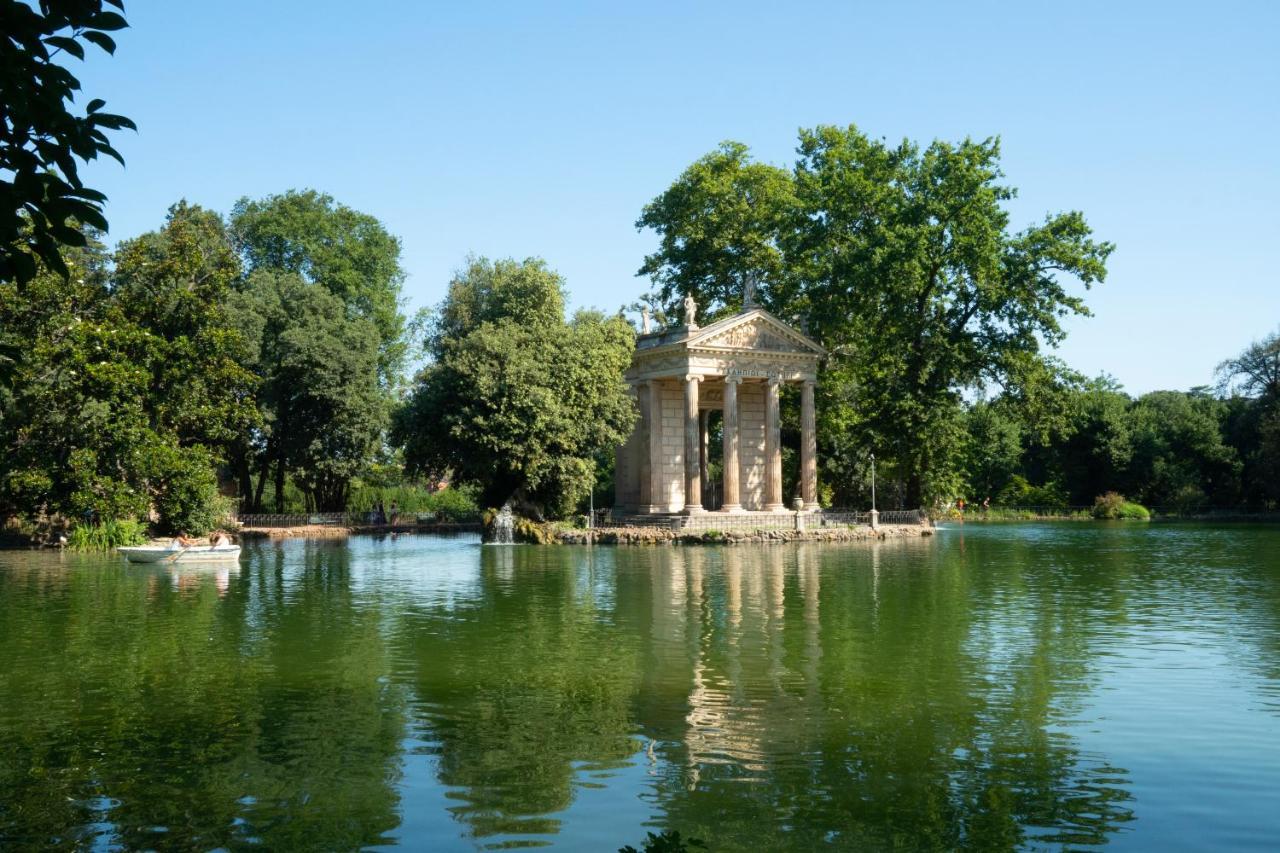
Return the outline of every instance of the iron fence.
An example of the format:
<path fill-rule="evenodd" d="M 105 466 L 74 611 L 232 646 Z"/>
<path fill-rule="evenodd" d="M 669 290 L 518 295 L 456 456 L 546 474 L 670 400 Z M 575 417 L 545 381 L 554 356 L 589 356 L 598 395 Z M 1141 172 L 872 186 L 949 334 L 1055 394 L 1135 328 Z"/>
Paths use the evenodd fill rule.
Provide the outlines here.
<path fill-rule="evenodd" d="M 308 526 L 369 526 L 391 524 L 391 519 L 374 511 L 348 511 L 327 513 L 243 514 L 232 516 L 230 520 L 244 527 L 266 527 L 282 528 Z M 394 519 L 396 524 L 433 524 L 445 522 L 437 513 L 398 513 Z M 458 519 L 465 524 L 474 519 Z"/>

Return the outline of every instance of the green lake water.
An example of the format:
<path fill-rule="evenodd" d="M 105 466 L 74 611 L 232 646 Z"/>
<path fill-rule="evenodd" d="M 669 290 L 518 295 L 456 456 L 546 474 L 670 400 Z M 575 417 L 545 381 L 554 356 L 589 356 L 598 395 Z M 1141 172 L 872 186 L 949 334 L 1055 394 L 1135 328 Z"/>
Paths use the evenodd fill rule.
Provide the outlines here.
<path fill-rule="evenodd" d="M 706 840 L 712 850 L 981 849 L 1273 850 L 1280 832 L 1280 527 L 1075 524 L 952 526 L 929 538 L 878 544 L 652 548 L 480 546 L 474 538 L 412 537 L 249 544 L 238 569 L 131 566 L 109 556 L 0 551 L 0 849 L 503 849 L 528 846 L 609 852 L 664 827 Z"/>

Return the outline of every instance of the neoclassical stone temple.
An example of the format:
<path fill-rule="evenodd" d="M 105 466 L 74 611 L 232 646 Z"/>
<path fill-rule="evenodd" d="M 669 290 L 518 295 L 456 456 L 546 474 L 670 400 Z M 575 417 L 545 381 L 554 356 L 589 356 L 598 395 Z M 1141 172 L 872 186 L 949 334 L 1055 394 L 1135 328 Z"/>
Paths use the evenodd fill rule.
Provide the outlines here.
<path fill-rule="evenodd" d="M 634 390 L 641 417 L 638 427 L 616 454 L 616 512 L 636 514 L 777 513 L 790 510 L 782 491 L 782 458 L 780 442 L 780 389 L 786 383 L 800 385 L 802 439 L 800 489 L 805 511 L 818 511 L 814 393 L 819 362 L 827 354 L 819 344 L 751 303 L 750 292 L 743 311 L 702 328 L 696 324 L 693 300 L 685 299 L 685 325 L 649 332 L 647 314 L 626 379 Z M 707 479 L 708 425 L 713 413 L 722 418 L 723 478 L 718 484 Z"/>

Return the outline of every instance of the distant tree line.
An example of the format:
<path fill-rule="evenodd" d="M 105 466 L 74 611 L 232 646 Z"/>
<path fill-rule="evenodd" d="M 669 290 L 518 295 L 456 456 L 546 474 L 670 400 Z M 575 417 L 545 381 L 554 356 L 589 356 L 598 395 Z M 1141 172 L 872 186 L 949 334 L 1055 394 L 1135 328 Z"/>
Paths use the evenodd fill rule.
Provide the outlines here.
<path fill-rule="evenodd" d="M 1277 332 L 1219 366 L 1219 385 L 1184 391 L 1159 391 L 1132 398 L 1108 378 L 1086 381 L 1072 376 L 1043 391 L 1037 409 L 1015 395 L 1001 395 L 966 406 L 960 466 L 965 478 L 961 495 L 973 505 L 990 497 L 994 505 L 1056 507 L 1087 505 L 1109 490 L 1167 512 L 1189 513 L 1214 508 L 1276 509 L 1280 504 L 1280 338 Z"/>

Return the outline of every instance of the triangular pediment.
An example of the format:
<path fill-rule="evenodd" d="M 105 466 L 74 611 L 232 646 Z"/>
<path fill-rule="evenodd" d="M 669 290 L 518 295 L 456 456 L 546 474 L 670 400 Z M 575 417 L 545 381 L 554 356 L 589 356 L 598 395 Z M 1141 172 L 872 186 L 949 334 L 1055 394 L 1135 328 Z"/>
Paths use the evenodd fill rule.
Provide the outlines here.
<path fill-rule="evenodd" d="M 755 309 L 719 321 L 696 332 L 685 341 L 687 347 L 762 352 L 783 352 L 825 356 L 825 350 L 811 339 L 761 309 Z"/>

